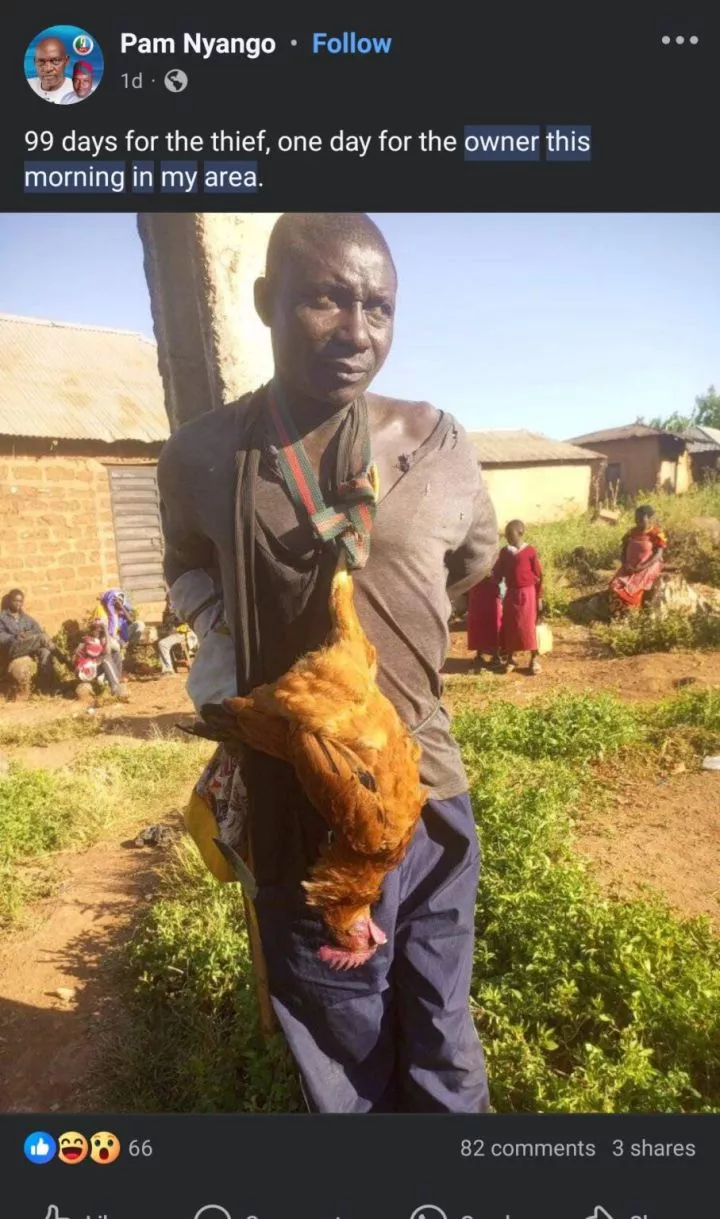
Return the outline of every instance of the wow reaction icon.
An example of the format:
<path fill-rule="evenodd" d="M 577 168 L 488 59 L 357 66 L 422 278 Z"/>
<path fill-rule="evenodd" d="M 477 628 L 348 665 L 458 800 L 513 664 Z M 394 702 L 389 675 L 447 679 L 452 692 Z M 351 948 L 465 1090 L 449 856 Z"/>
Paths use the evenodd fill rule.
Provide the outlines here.
<path fill-rule="evenodd" d="M 90 1142 L 90 1155 L 92 1160 L 99 1164 L 108 1164 L 113 1162 L 118 1158 L 121 1149 L 119 1141 L 115 1135 L 109 1132 L 98 1132 L 92 1135 Z"/>

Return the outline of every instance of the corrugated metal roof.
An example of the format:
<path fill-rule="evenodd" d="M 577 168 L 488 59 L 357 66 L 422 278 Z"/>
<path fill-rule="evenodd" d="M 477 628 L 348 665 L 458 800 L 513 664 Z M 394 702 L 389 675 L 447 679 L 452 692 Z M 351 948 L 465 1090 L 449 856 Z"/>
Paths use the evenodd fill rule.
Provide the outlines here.
<path fill-rule="evenodd" d="M 691 453 L 720 450 L 720 429 L 714 428 L 694 426 L 683 433 L 684 437 L 688 440 L 688 451 Z"/>
<path fill-rule="evenodd" d="M 130 332 L 0 314 L 0 434 L 68 440 L 163 442 L 171 434 L 165 409 L 163 387 L 158 369 L 156 345 L 142 335 Z"/>
<path fill-rule="evenodd" d="M 524 430 L 500 431 L 469 432 L 469 438 L 476 448 L 480 462 L 485 465 L 510 465 L 524 463 L 568 463 L 587 462 L 596 458 L 603 459 L 602 455 L 577 447 L 572 444 L 551 439 L 543 435 Z"/>
<path fill-rule="evenodd" d="M 647 425 L 637 423 L 622 427 L 603 430 L 572 438 L 569 443 L 580 445 L 600 443 L 606 441 L 621 440 L 662 436 L 673 436 L 681 439 L 680 434 L 671 432 L 666 429 L 651 427 Z"/>

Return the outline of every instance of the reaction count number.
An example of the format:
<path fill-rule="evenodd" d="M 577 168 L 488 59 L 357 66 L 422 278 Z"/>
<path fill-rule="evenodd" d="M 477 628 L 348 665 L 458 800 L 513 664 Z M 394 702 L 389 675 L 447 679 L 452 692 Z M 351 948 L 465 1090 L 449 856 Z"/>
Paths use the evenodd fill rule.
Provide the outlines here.
<path fill-rule="evenodd" d="M 136 1157 L 141 1155 L 147 1157 L 151 1156 L 153 1152 L 152 1146 L 150 1140 L 145 1140 L 141 1143 L 136 1139 L 129 1144 L 128 1151 L 130 1155 Z"/>

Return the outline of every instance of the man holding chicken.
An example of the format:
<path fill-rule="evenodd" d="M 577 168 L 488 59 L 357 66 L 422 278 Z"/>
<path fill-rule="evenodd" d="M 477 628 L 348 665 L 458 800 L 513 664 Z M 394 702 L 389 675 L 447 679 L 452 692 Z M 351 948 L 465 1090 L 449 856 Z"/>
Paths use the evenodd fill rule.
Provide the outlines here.
<path fill-rule="evenodd" d="M 165 445 L 158 471 L 166 543 L 165 570 L 173 602 L 202 640 L 188 687 L 197 708 L 277 682 L 306 654 L 325 645 L 332 624 L 329 599 L 340 548 L 345 547 L 353 573 L 355 610 L 377 660 L 377 684 L 418 746 L 425 803 L 404 856 L 384 877 L 381 898 L 354 937 L 326 949 L 327 929 L 302 888 L 334 835 L 276 746 L 246 751 L 241 772 L 222 750 L 197 786 L 222 828 L 233 822 L 237 848 L 251 863 L 257 890 L 255 904 L 273 1007 L 299 1068 L 307 1105 L 315 1112 L 486 1112 L 489 1106 L 484 1060 L 469 1008 L 479 850 L 463 765 L 441 699 L 451 601 L 487 575 L 497 554 L 497 522 L 471 444 L 455 418 L 427 403 L 396 400 L 365 392 L 386 360 L 392 340 L 398 275 L 386 242 L 374 223 L 364 214 L 286 214 L 279 219 L 269 241 L 265 274 L 256 284 L 256 310 L 271 332 L 275 370 L 270 386 L 181 427 Z M 359 775 L 359 782 L 374 787 L 373 775 Z"/>

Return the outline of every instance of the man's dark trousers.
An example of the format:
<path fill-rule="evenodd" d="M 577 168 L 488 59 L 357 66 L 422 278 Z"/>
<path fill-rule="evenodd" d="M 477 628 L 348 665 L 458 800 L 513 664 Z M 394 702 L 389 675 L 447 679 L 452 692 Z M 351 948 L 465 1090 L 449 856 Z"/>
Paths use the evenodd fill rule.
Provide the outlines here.
<path fill-rule="evenodd" d="M 328 936 L 319 913 L 306 907 L 300 890 L 280 885 L 262 886 L 257 899 L 257 912 L 275 1012 L 300 1071 L 306 1101 L 311 1111 L 324 1113 L 425 1112 L 481 1113 L 490 1109 L 484 1055 L 467 1005 L 473 956 L 475 902 L 480 868 L 480 853 L 469 798 L 467 794 L 427 804 L 404 862 L 386 878 L 381 902 L 373 909 L 373 918 L 389 938 L 368 963 L 351 971 L 333 971 L 315 955 Z"/>

